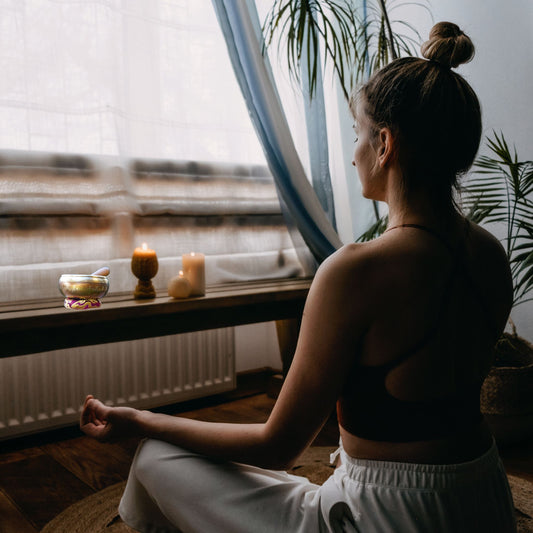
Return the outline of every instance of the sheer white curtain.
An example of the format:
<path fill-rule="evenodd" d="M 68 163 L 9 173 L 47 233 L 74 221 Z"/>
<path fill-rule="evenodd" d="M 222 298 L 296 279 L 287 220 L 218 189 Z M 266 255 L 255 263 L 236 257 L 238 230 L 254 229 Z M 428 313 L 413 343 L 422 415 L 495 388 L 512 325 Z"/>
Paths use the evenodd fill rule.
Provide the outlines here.
<path fill-rule="evenodd" d="M 64 272 L 87 272 L 106 263 L 111 266 L 111 291 L 122 292 L 134 287 L 128 261 L 134 247 L 145 241 L 157 251 L 161 263 L 155 286 L 164 291 L 169 278 L 178 272 L 181 254 L 195 249 L 207 254 L 207 282 L 212 283 L 242 279 L 294 276 L 302 272 L 281 217 L 275 189 L 232 70 L 211 0 L 0 0 L 0 215 L 0 283 L 7 288 L 0 301 L 57 296 L 57 277 Z"/>
<path fill-rule="evenodd" d="M 264 164 L 264 157 L 252 129 L 225 50 L 225 45 L 209 0 L 180 1 L 175 0 L 1 0 L 0 62 L 1 67 L 0 147 L 5 148 L 90 154 L 133 155 L 143 157 L 258 163 Z"/>

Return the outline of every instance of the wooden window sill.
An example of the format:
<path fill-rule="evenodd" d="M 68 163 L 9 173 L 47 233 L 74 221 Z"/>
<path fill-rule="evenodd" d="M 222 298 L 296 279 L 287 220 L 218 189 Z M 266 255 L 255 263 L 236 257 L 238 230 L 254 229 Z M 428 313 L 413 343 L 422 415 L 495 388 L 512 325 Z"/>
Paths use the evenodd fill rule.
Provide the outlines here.
<path fill-rule="evenodd" d="M 301 279 L 273 280 L 226 284 L 208 287 L 204 297 L 177 300 L 164 295 L 151 300 L 134 300 L 131 294 L 110 296 L 103 299 L 102 307 L 84 311 L 68 310 L 63 307 L 61 298 L 28 303 L 0 305 L 0 336 L 1 340 L 0 357 L 9 357 L 66 348 L 145 338 L 260 322 L 301 317 L 311 278 Z"/>

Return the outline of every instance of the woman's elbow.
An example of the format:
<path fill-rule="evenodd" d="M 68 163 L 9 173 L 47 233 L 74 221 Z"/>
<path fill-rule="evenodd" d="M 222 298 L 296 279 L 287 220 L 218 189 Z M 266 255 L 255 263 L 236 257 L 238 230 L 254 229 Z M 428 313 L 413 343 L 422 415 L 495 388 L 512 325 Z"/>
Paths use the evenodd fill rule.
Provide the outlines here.
<path fill-rule="evenodd" d="M 287 456 L 274 452 L 275 453 L 270 453 L 262 460 L 258 466 L 265 469 L 281 471 L 286 471 L 290 469 L 295 465 L 298 455 L 287 455 Z"/>
<path fill-rule="evenodd" d="M 293 442 L 289 442 L 277 439 L 268 439 L 265 445 L 261 467 L 272 470 L 288 470 L 294 466 L 298 458 L 303 451 L 301 446 L 297 445 Z"/>

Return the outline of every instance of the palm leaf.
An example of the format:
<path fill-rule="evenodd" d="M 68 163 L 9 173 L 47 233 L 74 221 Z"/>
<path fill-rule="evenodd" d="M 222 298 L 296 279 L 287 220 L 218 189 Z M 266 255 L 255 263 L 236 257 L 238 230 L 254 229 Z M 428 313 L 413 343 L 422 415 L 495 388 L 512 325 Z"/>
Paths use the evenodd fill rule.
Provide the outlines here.
<path fill-rule="evenodd" d="M 380 235 L 384 232 L 388 224 L 388 214 L 381 217 L 364 232 L 357 240 L 357 242 L 364 242 L 369 241 L 374 239 Z"/>
<path fill-rule="evenodd" d="M 324 67 L 331 64 L 347 102 L 356 83 L 400 55 L 413 55 L 420 42 L 420 36 L 413 25 L 401 20 L 390 20 L 389 13 L 404 5 L 415 5 L 430 10 L 420 2 L 396 2 L 392 0 L 374 0 L 368 5 L 370 16 L 365 16 L 360 2 L 355 9 L 353 0 L 274 0 L 272 6 L 263 23 L 263 32 L 265 36 L 263 52 L 277 41 L 277 55 L 285 55 L 289 75 L 300 85 L 302 67 L 305 62 L 309 95 L 312 98 L 316 89 L 320 64 L 320 49 L 324 54 Z M 379 228 L 379 217 L 375 202 L 374 207 Z"/>
<path fill-rule="evenodd" d="M 371 72 L 382 67 L 392 59 L 401 55 L 413 55 L 420 41 L 420 36 L 413 26 L 403 21 L 391 20 L 388 12 L 405 4 L 384 0 L 376 0 L 368 6 L 370 15 L 365 21 L 360 7 L 355 9 L 353 0 L 275 0 L 263 24 L 263 32 L 265 36 L 265 47 L 271 47 L 276 40 L 278 53 L 284 52 L 289 74 L 299 84 L 301 80 L 302 58 L 306 58 L 309 92 L 312 97 L 316 89 L 320 64 L 320 48 L 323 47 L 324 57 L 324 66 L 330 62 L 347 100 L 351 93 L 353 86 Z M 419 3 L 408 2 L 411 4 L 426 7 Z"/>

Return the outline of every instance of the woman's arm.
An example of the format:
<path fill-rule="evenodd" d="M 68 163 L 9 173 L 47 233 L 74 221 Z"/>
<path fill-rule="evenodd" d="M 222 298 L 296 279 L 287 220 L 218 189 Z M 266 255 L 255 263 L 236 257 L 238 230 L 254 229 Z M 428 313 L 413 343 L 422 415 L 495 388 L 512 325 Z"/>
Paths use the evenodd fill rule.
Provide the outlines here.
<path fill-rule="evenodd" d="M 185 418 L 139 410 L 127 407 L 110 407 L 89 395 L 85 401 L 80 423 L 81 429 L 88 435 L 102 441 L 112 440 L 119 437 L 132 436 L 149 437 L 173 443 L 204 455 L 214 456 L 241 462 L 257 462 L 264 453 L 261 449 L 265 442 L 263 435 L 265 424 L 236 424 L 204 422 Z M 254 450 L 249 459 L 246 450 Z"/>
<path fill-rule="evenodd" d="M 210 423 L 122 407 L 114 408 L 106 406 L 90 396 L 86 400 L 81 418 L 81 428 L 87 434 L 100 440 L 107 440 L 120 435 L 135 435 L 163 440 L 202 454 L 273 469 L 287 469 L 304 449 L 310 444 L 329 416 L 341 391 L 346 375 L 357 354 L 357 348 L 365 330 L 368 316 L 364 309 L 366 290 L 356 246 L 349 246 L 342 249 L 327 260 L 319 269 L 312 284 L 305 306 L 299 338 L 294 359 L 274 408 L 267 422 L 263 424 L 242 424 Z"/>

